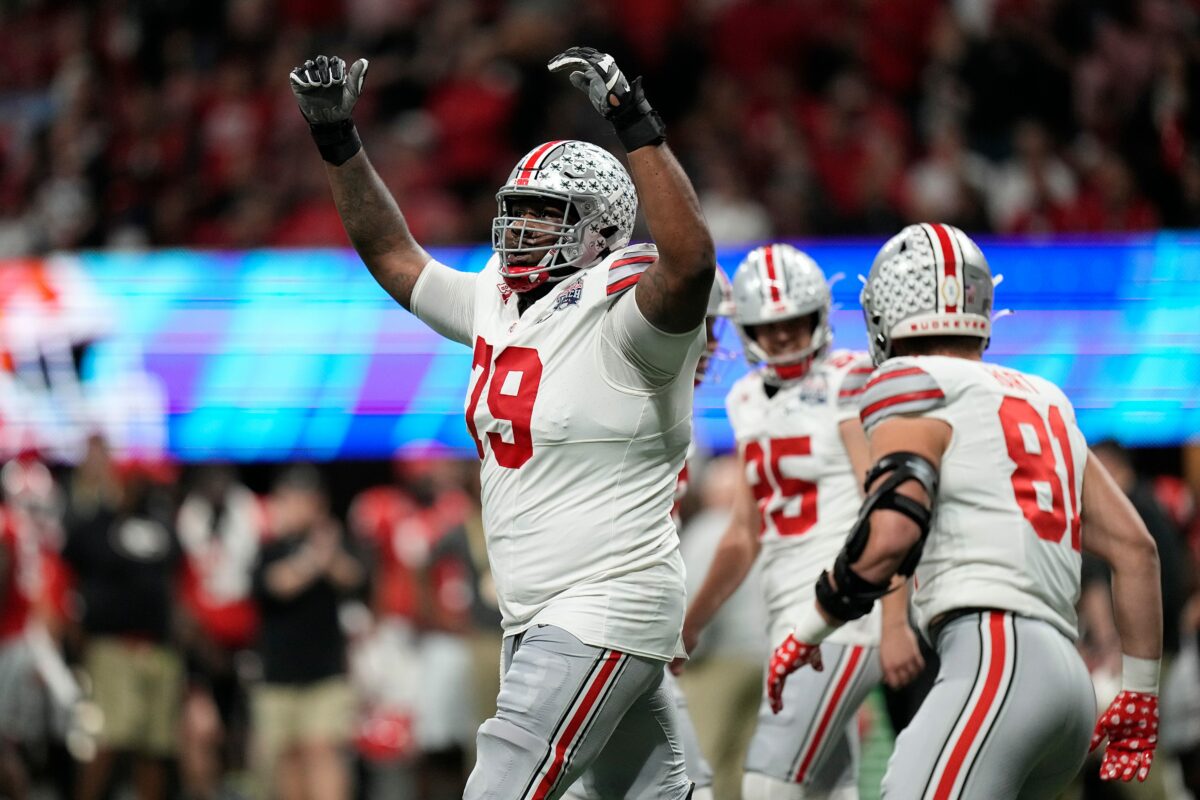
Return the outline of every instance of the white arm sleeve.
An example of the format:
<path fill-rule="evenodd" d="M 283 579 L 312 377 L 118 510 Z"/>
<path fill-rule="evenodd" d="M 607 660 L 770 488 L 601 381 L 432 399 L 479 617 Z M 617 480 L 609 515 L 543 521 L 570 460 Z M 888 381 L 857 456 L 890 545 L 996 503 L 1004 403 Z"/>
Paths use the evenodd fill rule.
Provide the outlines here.
<path fill-rule="evenodd" d="M 697 360 L 705 342 L 705 331 L 703 324 L 693 331 L 681 333 L 668 333 L 658 329 L 644 317 L 637 305 L 633 291 L 625 291 L 605 317 L 601 334 L 601 355 L 603 367 L 608 377 L 621 385 L 637 390 L 650 390 L 663 387 L 675 380 L 685 368 L 694 372 Z"/>
<path fill-rule="evenodd" d="M 431 259 L 422 270 L 413 288 L 410 303 L 412 313 L 436 332 L 454 341 L 471 346 L 473 337 L 473 320 L 477 274 L 460 272 Z"/>

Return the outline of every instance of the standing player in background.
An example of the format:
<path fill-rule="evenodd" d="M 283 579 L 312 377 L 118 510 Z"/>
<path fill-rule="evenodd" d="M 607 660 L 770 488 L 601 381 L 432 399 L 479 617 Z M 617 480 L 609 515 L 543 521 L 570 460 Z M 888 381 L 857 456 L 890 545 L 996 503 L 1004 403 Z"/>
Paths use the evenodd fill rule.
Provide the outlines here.
<path fill-rule="evenodd" d="M 867 353 L 828 350 L 832 343 L 830 290 L 820 269 L 810 257 L 787 244 L 759 247 L 748 254 L 734 275 L 734 316 L 752 371 L 731 388 L 727 401 L 729 416 L 739 447 L 743 479 L 733 518 L 698 594 L 691 601 L 684 627 L 685 646 L 691 651 L 704 627 L 745 578 L 759 553 L 764 552 L 763 579 L 772 642 L 782 639 L 791 625 L 791 611 L 812 600 L 812 586 L 820 568 L 842 545 L 861 499 L 858 476 L 867 470 L 867 444 L 858 419 L 857 402 L 872 368 Z M 823 673 L 808 673 L 788 687 L 786 715 L 772 715 L 764 698 L 746 761 L 742 795 L 748 800 L 795 800 L 857 797 L 858 736 L 855 713 L 869 691 L 884 677 L 894 686 L 909 682 L 923 667 L 915 637 L 908 625 L 904 591 L 890 597 L 881 641 L 880 615 L 875 612 L 836 633 L 829 653 L 835 668 Z"/>
<path fill-rule="evenodd" d="M 874 465 L 867 479 L 868 496 L 845 546 L 816 583 L 816 601 L 801 610 L 772 660 L 767 684 L 775 711 L 786 706 L 785 677 L 805 663 L 821 669 L 821 643 L 840 626 L 866 616 L 897 574 L 914 575 L 914 608 L 941 659 L 939 678 L 916 716 L 898 739 L 882 789 L 888 800 L 1054 797 L 1080 769 L 1088 750 L 1109 739 L 1100 773 L 1104 779 L 1145 780 L 1157 741 L 1157 692 L 1162 633 L 1157 551 L 1143 523 L 1097 459 L 1089 453 L 1066 395 L 1048 380 L 982 362 L 991 327 L 993 283 L 987 262 L 976 244 L 954 226 L 912 225 L 883 245 L 861 295 L 876 370 L 862 394 L 861 413 Z M 1095 698 L 1088 673 L 1074 645 L 1082 546 L 1112 567 L 1114 603 L 1123 652 L 1123 689 L 1094 727 Z"/>
<path fill-rule="evenodd" d="M 495 254 L 480 274 L 461 274 L 435 261 L 414 241 L 397 206 L 368 161 L 350 117 L 368 65 L 321 57 L 292 72 L 292 87 L 324 159 L 335 202 L 351 240 L 376 279 L 395 299 L 441 334 L 474 348 L 473 369 L 466 405 L 466 423 L 478 447 L 487 545 L 506 633 L 497 713 L 478 730 L 478 761 L 467 785 L 466 798 L 558 798 L 578 778 L 603 797 L 685 798 L 691 793 L 677 739 L 674 705 L 663 679 L 663 666 L 681 652 L 680 635 L 685 601 L 682 563 L 670 514 L 674 488 L 691 436 L 692 379 L 705 340 L 703 323 L 715 267 L 714 252 L 693 189 L 665 142 L 664 127 L 635 80 L 631 85 L 608 55 L 574 47 L 550 61 L 551 71 L 569 70 L 571 81 L 612 124 L 629 155 L 630 175 L 606 150 L 578 141 L 549 141 L 523 157 L 500 192 L 493 232 Z M 657 245 L 628 246 L 639 199 Z"/>

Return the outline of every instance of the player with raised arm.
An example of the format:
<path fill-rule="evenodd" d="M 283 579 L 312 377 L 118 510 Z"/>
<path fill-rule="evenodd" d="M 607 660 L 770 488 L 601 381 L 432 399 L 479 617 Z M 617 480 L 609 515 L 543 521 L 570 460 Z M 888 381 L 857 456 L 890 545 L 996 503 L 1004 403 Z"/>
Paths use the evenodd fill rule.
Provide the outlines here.
<path fill-rule="evenodd" d="M 784 243 L 752 249 L 734 274 L 734 319 L 752 370 L 732 387 L 727 399 L 728 415 L 737 440 L 743 476 L 731 524 L 723 537 L 702 586 L 691 601 L 684 625 L 685 648 L 694 647 L 702 630 L 742 582 L 761 553 L 770 640 L 780 641 L 791 626 L 792 612 L 811 599 L 820 567 L 840 549 L 860 503 L 859 478 L 867 469 L 867 444 L 858 418 L 857 401 L 873 368 L 866 352 L 831 351 L 831 291 L 820 268 L 808 255 Z M 872 614 L 838 631 L 828 650 L 831 670 L 808 673 L 788 687 L 787 714 L 772 715 L 764 697 L 746 761 L 742 795 L 748 800 L 794 800 L 857 797 L 857 708 L 886 671 L 888 681 L 902 686 L 923 667 L 914 635 L 908 625 L 904 592 L 898 592 L 888 603 L 882 660 L 880 614 Z"/>
<path fill-rule="evenodd" d="M 629 82 L 608 55 L 574 47 L 551 60 L 551 71 L 564 71 L 609 121 L 628 154 L 629 172 L 604 149 L 579 141 L 547 141 L 522 158 L 499 193 L 493 232 L 494 255 L 480 274 L 462 274 L 435 261 L 414 241 L 395 202 L 369 163 L 350 117 L 368 67 L 362 59 L 348 69 L 340 59 L 319 57 L 292 72 L 292 86 L 321 152 L 339 213 L 354 246 L 381 286 L 437 332 L 473 348 L 473 368 L 466 399 L 466 422 L 479 451 L 485 536 L 505 629 L 498 711 L 478 731 L 478 760 L 466 787 L 466 798 L 558 798 L 578 777 L 603 797 L 687 798 L 691 792 L 676 735 L 674 705 L 663 681 L 663 665 L 681 652 L 680 636 L 685 598 L 677 535 L 670 514 L 675 484 L 691 437 L 692 380 L 705 340 L 703 324 L 715 266 L 714 249 L 691 185 L 664 141 L 664 125 L 645 99 L 639 81 Z M 656 245 L 628 246 L 639 200 Z"/>
<path fill-rule="evenodd" d="M 776 650 L 767 680 L 772 704 L 786 708 L 785 678 L 799 666 L 821 663 L 819 644 L 841 626 L 867 615 L 895 575 L 913 575 L 915 613 L 942 660 L 937 681 L 912 722 L 899 737 L 883 785 L 887 800 L 1055 797 L 1080 769 L 1088 750 L 1109 739 L 1100 771 L 1102 779 L 1145 779 L 1157 741 L 1157 691 L 1162 632 L 1157 547 L 1135 511 L 1087 447 L 1068 398 L 1044 378 L 986 363 L 981 358 L 990 337 L 994 282 L 983 253 L 961 230 L 944 224 L 911 225 L 887 242 L 876 257 L 861 295 L 876 370 L 862 393 L 861 414 L 874 464 L 866 480 L 868 495 L 843 549 L 816 583 L 816 600 L 797 613 L 794 630 Z M 1082 547 L 1111 565 L 1117 626 L 1123 649 L 1123 689 L 1094 727 L 1096 698 L 1086 669 L 1074 646 Z"/>

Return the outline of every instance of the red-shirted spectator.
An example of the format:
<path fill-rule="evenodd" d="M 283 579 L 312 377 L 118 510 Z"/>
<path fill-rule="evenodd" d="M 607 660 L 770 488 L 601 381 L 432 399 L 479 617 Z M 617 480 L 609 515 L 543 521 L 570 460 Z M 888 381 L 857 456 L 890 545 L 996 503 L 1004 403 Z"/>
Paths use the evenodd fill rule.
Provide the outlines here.
<path fill-rule="evenodd" d="M 181 777 L 185 790 L 197 797 L 215 797 L 225 770 L 244 766 L 249 713 L 246 695 L 237 668 L 245 652 L 253 645 L 258 626 L 258 612 L 251 593 L 253 571 L 265 529 L 265 511 L 261 499 L 239 483 L 232 468 L 216 465 L 200 469 L 191 492 L 183 499 L 177 518 L 177 528 L 184 557 L 181 591 L 182 607 L 191 626 L 188 642 L 189 692 L 185 701 L 180 758 Z"/>

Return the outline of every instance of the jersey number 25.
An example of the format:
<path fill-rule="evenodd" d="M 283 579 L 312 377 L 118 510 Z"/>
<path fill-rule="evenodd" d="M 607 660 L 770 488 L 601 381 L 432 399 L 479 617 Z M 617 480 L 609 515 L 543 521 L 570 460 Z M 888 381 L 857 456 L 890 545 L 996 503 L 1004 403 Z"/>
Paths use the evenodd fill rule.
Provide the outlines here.
<path fill-rule="evenodd" d="M 746 442 L 743 455 L 745 462 L 754 466 L 756 479 L 751 487 L 757 503 L 764 533 L 769 518 L 780 536 L 799 535 L 805 533 L 817 523 L 817 484 L 782 474 L 780 460 L 785 457 L 811 456 L 811 440 L 809 436 L 773 438 L 764 442 L 752 441 Z M 786 504 L 793 499 L 799 504 L 799 511 L 793 515 L 785 514 Z M 774 510 L 767 510 L 773 498 L 777 498 Z"/>

